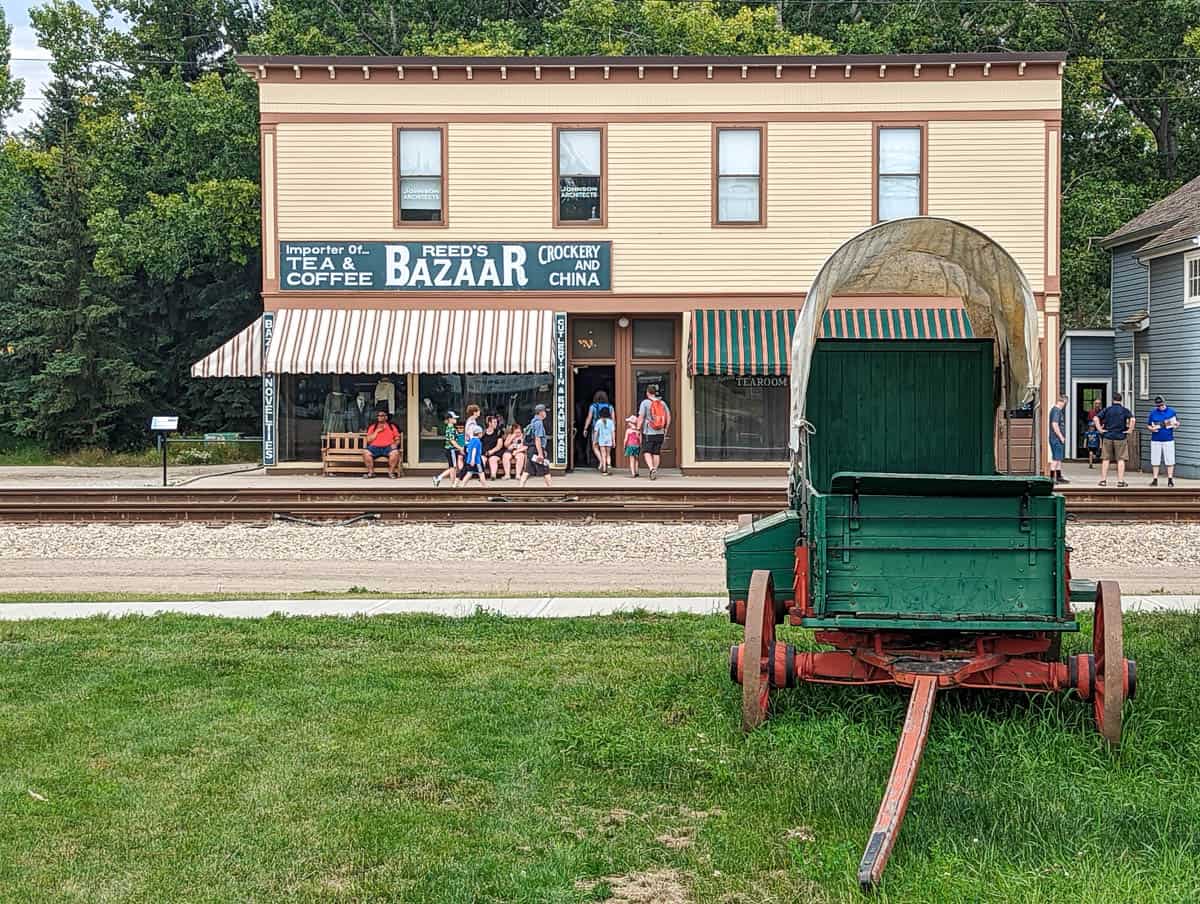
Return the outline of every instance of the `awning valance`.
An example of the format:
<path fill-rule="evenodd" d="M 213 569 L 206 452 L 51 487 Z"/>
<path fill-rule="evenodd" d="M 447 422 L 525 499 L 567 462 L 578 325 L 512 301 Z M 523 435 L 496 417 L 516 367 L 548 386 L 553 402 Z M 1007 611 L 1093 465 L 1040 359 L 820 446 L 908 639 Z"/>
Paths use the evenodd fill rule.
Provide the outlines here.
<path fill-rule="evenodd" d="M 217 349 L 193 364 L 191 368 L 191 376 L 199 378 L 240 377 L 256 377 L 262 374 L 262 318 L 259 317 Z"/>
<path fill-rule="evenodd" d="M 313 309 L 281 309 L 275 313 L 274 330 L 265 365 L 267 373 L 543 373 L 551 371 L 553 354 L 553 311 L 514 310 L 435 310 Z"/>
<path fill-rule="evenodd" d="M 789 350 L 798 315 L 796 310 L 725 310 L 707 309 L 694 311 L 690 362 L 692 375 L 736 375 L 759 376 L 789 374 Z M 946 306 L 921 306 L 885 305 L 870 307 L 832 307 L 825 311 L 820 328 L 819 339 L 952 339 L 973 337 L 971 326 L 961 303 L 956 306 L 948 300 Z"/>

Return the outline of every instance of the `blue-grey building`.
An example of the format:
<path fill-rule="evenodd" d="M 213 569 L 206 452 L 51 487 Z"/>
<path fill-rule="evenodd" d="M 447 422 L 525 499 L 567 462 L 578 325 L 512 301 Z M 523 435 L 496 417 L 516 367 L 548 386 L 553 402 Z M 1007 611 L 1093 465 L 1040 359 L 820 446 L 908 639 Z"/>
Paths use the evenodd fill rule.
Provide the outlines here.
<path fill-rule="evenodd" d="M 1083 435 L 1090 415 L 1097 403 L 1103 408 L 1111 399 L 1115 378 L 1114 349 L 1114 329 L 1101 330 L 1068 330 L 1061 337 L 1059 355 L 1059 386 L 1070 399 L 1066 411 L 1068 428 L 1067 458 L 1086 458 L 1086 449 Z"/>
<path fill-rule="evenodd" d="M 1139 423 L 1138 442 L 1143 466 L 1149 466 L 1149 435 L 1144 426 L 1154 396 L 1161 394 L 1178 413 L 1182 426 L 1176 433 L 1177 476 L 1200 478 L 1200 178 L 1196 178 L 1102 240 L 1101 245 L 1112 252 L 1111 320 L 1114 331 L 1114 391 L 1120 391 Z"/>

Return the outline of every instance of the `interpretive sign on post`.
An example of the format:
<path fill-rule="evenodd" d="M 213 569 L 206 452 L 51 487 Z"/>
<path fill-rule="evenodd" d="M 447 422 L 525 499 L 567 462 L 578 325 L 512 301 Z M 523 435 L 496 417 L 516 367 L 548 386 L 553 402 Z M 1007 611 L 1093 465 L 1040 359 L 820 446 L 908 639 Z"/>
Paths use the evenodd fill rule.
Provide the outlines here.
<path fill-rule="evenodd" d="M 571 242 L 415 242 L 399 243 L 367 242 L 315 242 L 280 242 L 280 288 L 284 291 L 608 291 L 611 287 L 611 241 Z"/>

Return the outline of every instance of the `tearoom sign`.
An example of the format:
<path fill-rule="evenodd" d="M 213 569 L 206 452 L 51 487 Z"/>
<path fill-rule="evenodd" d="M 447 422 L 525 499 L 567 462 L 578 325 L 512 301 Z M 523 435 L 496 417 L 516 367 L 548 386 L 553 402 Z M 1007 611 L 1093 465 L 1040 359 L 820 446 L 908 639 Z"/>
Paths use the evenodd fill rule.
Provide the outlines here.
<path fill-rule="evenodd" d="M 594 242 L 483 242 L 479 243 L 423 242 L 391 243 L 375 242 L 280 242 L 280 289 L 286 291 L 605 291 L 611 289 L 611 241 Z"/>

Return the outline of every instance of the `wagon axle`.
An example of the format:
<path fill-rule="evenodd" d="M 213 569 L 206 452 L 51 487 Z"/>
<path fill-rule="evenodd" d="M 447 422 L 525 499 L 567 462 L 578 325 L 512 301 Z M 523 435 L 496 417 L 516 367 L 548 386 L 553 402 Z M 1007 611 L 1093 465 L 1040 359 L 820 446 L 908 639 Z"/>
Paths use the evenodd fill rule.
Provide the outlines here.
<path fill-rule="evenodd" d="M 1123 702 L 1136 693 L 1136 664 L 1123 657 L 1119 587 L 1113 582 L 1101 582 L 1097 587 L 1092 653 L 1072 655 L 1066 662 L 1050 661 L 1053 639 L 1049 633 L 953 635 L 940 639 L 923 639 L 902 631 L 817 631 L 814 639 L 835 649 L 804 652 L 776 639 L 775 627 L 788 611 L 775 602 L 770 571 L 753 572 L 747 601 L 730 604 L 730 618 L 745 623 L 745 640 L 730 649 L 730 677 L 743 691 L 742 725 L 749 732 L 767 719 L 771 691 L 805 682 L 850 685 L 900 685 L 912 688 L 909 705 L 887 788 L 859 867 L 858 882 L 865 891 L 877 886 L 894 845 L 910 799 L 927 738 L 937 691 L 952 688 L 982 688 L 1028 692 L 1076 691 L 1080 698 L 1092 702 L 1098 731 L 1114 747 L 1120 740 Z"/>

